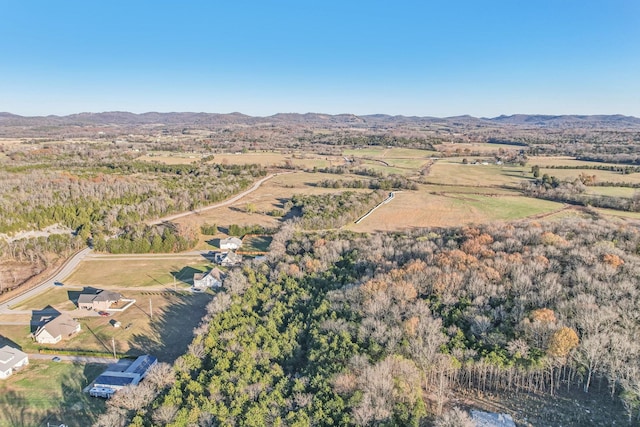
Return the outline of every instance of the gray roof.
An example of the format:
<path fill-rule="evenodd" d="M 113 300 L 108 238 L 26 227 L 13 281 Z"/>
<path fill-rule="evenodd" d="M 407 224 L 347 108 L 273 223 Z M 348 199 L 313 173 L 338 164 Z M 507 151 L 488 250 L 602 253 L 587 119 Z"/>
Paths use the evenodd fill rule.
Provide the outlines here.
<path fill-rule="evenodd" d="M 15 348 L 6 345 L 0 349 L 0 371 L 6 371 L 10 368 L 13 368 L 16 364 L 20 362 L 27 357 L 27 354 Z"/>
<path fill-rule="evenodd" d="M 42 330 L 46 330 L 53 338 L 60 336 L 64 337 L 69 335 L 75 332 L 80 323 L 73 319 L 67 314 L 64 313 L 39 328 L 38 329 L 35 334 L 37 336 Z"/>
<path fill-rule="evenodd" d="M 91 303 L 94 301 L 100 302 L 101 301 L 119 301 L 122 297 L 122 295 L 116 292 L 105 290 L 98 290 L 94 293 L 83 293 L 79 296 L 78 300 L 78 304 L 85 303 Z"/>
<path fill-rule="evenodd" d="M 234 244 L 239 246 L 242 245 L 242 240 L 236 237 L 229 237 L 231 238 L 220 239 L 220 244 Z"/>
<path fill-rule="evenodd" d="M 475 423 L 476 427 L 516 427 L 512 417 L 508 414 L 496 413 L 479 411 L 475 410 L 470 410 L 472 421 Z"/>

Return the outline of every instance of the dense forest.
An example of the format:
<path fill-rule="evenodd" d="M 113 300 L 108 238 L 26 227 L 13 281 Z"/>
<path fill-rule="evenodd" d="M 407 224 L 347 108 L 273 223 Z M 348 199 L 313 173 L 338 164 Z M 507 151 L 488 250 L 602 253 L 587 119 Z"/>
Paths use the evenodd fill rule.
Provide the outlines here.
<path fill-rule="evenodd" d="M 573 219 L 555 222 L 529 222 L 446 229 L 420 230 L 407 234 L 356 235 L 344 232 L 300 233 L 287 225 L 275 236 L 268 262 L 234 271 L 210 305 L 187 354 L 174 363 L 176 380 L 135 406 L 110 401 L 110 409 L 96 425 L 120 425 L 147 426 L 155 425 L 198 426 L 417 425 L 445 414 L 452 394 L 460 389 L 514 393 L 531 393 L 551 396 L 569 391 L 593 393 L 594 383 L 605 384 L 612 399 L 621 402 L 618 414 L 603 414 L 610 419 L 640 418 L 640 345 L 636 340 L 639 331 L 640 293 L 636 284 L 640 278 L 640 234 L 635 226 L 601 221 Z M 566 415 L 573 424 L 588 423 L 591 415 L 579 411 Z"/>

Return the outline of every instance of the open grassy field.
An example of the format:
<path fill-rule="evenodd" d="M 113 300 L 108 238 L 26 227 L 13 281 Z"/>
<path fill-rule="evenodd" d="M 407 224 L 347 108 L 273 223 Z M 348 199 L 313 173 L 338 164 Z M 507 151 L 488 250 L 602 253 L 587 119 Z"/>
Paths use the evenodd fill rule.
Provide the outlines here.
<path fill-rule="evenodd" d="M 29 365 L 0 383 L 0 426 L 46 426 L 49 421 L 52 426 L 64 423 L 69 426 L 84 427 L 90 425 L 100 413 L 104 412 L 105 402 L 101 399 L 92 398 L 81 390 L 92 381 L 105 369 L 105 365 L 69 363 L 60 363 L 32 360 Z"/>
<path fill-rule="evenodd" d="M 455 226 L 472 223 L 480 223 L 498 220 L 507 220 L 524 218 L 553 212 L 562 209 L 563 205 L 559 203 L 517 196 L 505 196 L 499 197 L 471 194 L 440 194 L 436 195 L 423 191 L 397 193 L 393 201 L 381 207 L 365 220 L 359 224 L 352 224 L 346 227 L 351 230 L 362 232 L 385 231 L 393 231 L 418 227 L 434 227 Z"/>
<path fill-rule="evenodd" d="M 343 163 L 345 162 L 342 158 L 334 156 L 323 156 L 301 152 L 297 153 L 283 153 L 271 151 L 263 152 L 233 153 L 213 154 L 213 159 L 207 162 L 214 164 L 257 164 L 267 167 L 281 167 L 287 165 L 305 169 L 320 168 Z M 138 160 L 145 161 L 153 161 L 168 164 L 189 164 L 195 162 L 199 162 L 204 156 L 201 154 L 191 154 L 163 152 L 153 152 L 138 158 Z"/>
<path fill-rule="evenodd" d="M 590 194 L 617 197 L 628 198 L 632 198 L 637 191 L 640 191 L 640 189 L 635 188 L 623 187 L 601 187 L 597 186 L 595 187 L 587 187 L 586 193 Z"/>
<path fill-rule="evenodd" d="M 343 151 L 343 156 L 355 157 L 359 158 L 366 157 L 376 158 L 384 160 L 391 159 L 427 159 L 432 156 L 439 155 L 437 151 L 426 150 L 406 148 L 400 148 L 392 147 L 394 148 L 378 147 L 366 147 L 368 148 L 348 149 Z"/>
<path fill-rule="evenodd" d="M 527 148 L 525 147 L 516 145 L 481 143 L 455 143 L 451 144 L 439 144 L 434 147 L 440 152 L 459 152 L 463 153 L 468 152 L 478 152 L 487 154 L 497 152 L 501 149 L 504 150 L 514 150 L 519 151 Z"/>
<path fill-rule="evenodd" d="M 590 170 L 568 169 L 548 169 L 540 168 L 540 175 L 547 174 L 551 176 L 555 176 L 561 180 L 576 180 L 582 172 L 589 175 L 596 175 L 596 182 L 612 182 L 616 183 L 623 182 L 633 183 L 635 184 L 640 183 L 640 173 L 624 174 L 617 172 L 601 170 Z"/>
<path fill-rule="evenodd" d="M 363 179 L 364 177 L 318 173 L 296 172 L 288 174 L 281 174 L 267 181 L 258 189 L 230 206 L 210 210 L 178 219 L 176 222 L 181 223 L 188 222 L 198 227 L 204 223 L 215 224 L 222 228 L 232 224 L 245 225 L 251 225 L 255 224 L 270 228 L 277 227 L 281 222 L 280 218 L 270 216 L 265 214 L 275 209 L 282 210 L 286 202 L 295 194 L 320 194 L 333 193 L 337 191 L 346 191 L 345 189 L 339 190 L 317 186 L 318 182 L 329 179 L 336 180 Z M 247 212 L 246 205 L 252 205 L 256 211 L 252 213 Z M 352 190 L 356 191 L 371 191 L 369 190 Z"/>
<path fill-rule="evenodd" d="M 500 187 L 517 188 L 523 180 L 527 180 L 531 175 L 526 167 L 501 165 L 482 165 L 462 164 L 462 159 L 447 159 L 438 161 L 432 166 L 429 176 L 425 178 L 429 183 L 436 184 L 454 185 L 463 186 Z"/>
<path fill-rule="evenodd" d="M 594 162 L 578 160 L 573 157 L 565 156 L 534 156 L 527 159 L 527 167 L 537 165 L 543 168 L 550 166 L 569 166 L 573 167 L 584 166 L 591 166 L 595 167 L 600 166 L 622 166 L 611 163 Z M 589 172 L 589 170 L 584 170 L 585 172 Z"/>
<path fill-rule="evenodd" d="M 80 263 L 78 267 L 69 277 L 64 280 L 65 285 L 78 287 L 89 286 L 110 289 L 121 289 L 147 287 L 151 289 L 160 286 L 174 286 L 174 276 L 178 284 L 190 284 L 194 270 L 201 270 L 210 265 L 210 261 L 199 255 L 184 257 L 165 257 L 152 255 L 147 257 L 143 256 L 108 258 L 87 258 Z"/>
<path fill-rule="evenodd" d="M 75 305 L 69 298 L 69 292 L 73 292 L 73 289 L 61 287 L 54 287 L 46 290 L 38 295 L 10 308 L 17 310 L 39 310 L 49 305 L 59 310 L 71 310 L 75 309 Z"/>
<path fill-rule="evenodd" d="M 248 236 L 243 239 L 243 244 L 241 250 L 243 252 L 267 252 L 272 240 L 272 236 L 262 235 L 257 235 L 253 236 Z"/>

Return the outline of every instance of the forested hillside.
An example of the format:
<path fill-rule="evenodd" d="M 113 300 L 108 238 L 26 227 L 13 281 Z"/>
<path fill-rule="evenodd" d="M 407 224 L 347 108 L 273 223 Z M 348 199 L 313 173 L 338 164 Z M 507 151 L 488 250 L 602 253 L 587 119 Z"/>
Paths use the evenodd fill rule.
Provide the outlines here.
<path fill-rule="evenodd" d="M 360 236 L 345 233 L 297 234 L 288 226 L 275 236 L 269 262 L 233 273 L 212 303 L 188 353 L 175 363 L 176 381 L 153 401 L 147 400 L 122 413 L 116 402 L 98 424 L 127 416 L 135 426 L 168 425 L 284 426 L 333 425 L 419 425 L 422 420 L 434 420 L 451 405 L 450 397 L 463 390 L 534 394 L 548 396 L 570 392 L 592 393 L 595 381 L 615 399 L 610 407 L 560 414 L 574 424 L 637 418 L 639 414 L 640 364 L 639 325 L 640 232 L 633 226 L 608 222 L 575 219 L 558 222 L 528 222 L 435 230 L 422 230 L 407 234 Z M 537 418 L 543 426 L 563 420 Z M 535 413 L 519 414 L 525 418 L 545 417 Z"/>

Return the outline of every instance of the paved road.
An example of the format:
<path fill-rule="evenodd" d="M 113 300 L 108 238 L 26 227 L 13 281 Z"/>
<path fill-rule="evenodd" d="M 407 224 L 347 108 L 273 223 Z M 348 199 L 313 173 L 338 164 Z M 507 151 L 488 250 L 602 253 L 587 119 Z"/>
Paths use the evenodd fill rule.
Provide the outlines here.
<path fill-rule="evenodd" d="M 22 294 L 6 301 L 0 304 L 0 314 L 6 314 L 11 312 L 9 307 L 20 303 L 39 294 L 48 288 L 53 287 L 55 282 L 61 282 L 72 273 L 81 261 L 91 252 L 91 248 L 85 248 L 68 260 L 55 274 L 45 281 Z"/>
<path fill-rule="evenodd" d="M 6 314 L 11 312 L 10 307 L 18 304 L 37 295 L 50 287 L 54 286 L 54 282 L 60 282 L 72 273 L 81 261 L 87 257 L 91 251 L 90 247 L 79 252 L 67 261 L 57 273 L 45 281 L 22 294 L 6 301 L 0 304 L 0 314 Z M 249 189 L 222 202 L 195 210 L 173 215 L 158 219 L 149 223 L 151 225 L 173 220 L 190 215 L 229 205 L 237 201 L 256 190 L 266 181 L 279 174 L 275 173 L 267 176 L 258 181 Z M 199 255 L 203 255 L 209 251 L 194 251 L 175 255 L 174 257 Z M 123 257 L 120 255 L 121 258 L 128 259 L 148 259 L 150 255 L 136 257 L 136 255 L 131 255 Z M 153 257 L 151 259 L 174 258 L 165 254 L 159 254 L 161 257 Z M 102 255 L 90 257 L 92 259 L 102 257 Z M 285 172 L 280 174 L 295 173 L 293 172 Z"/>
<path fill-rule="evenodd" d="M 154 225 L 173 220 L 194 214 L 198 214 L 202 212 L 226 206 L 234 203 L 249 194 L 256 191 L 264 182 L 279 174 L 271 174 L 259 180 L 249 189 L 222 202 L 198 209 L 168 216 L 152 221 L 147 223 L 151 225 Z M 292 172 L 284 172 L 279 175 L 289 173 L 294 173 Z"/>

